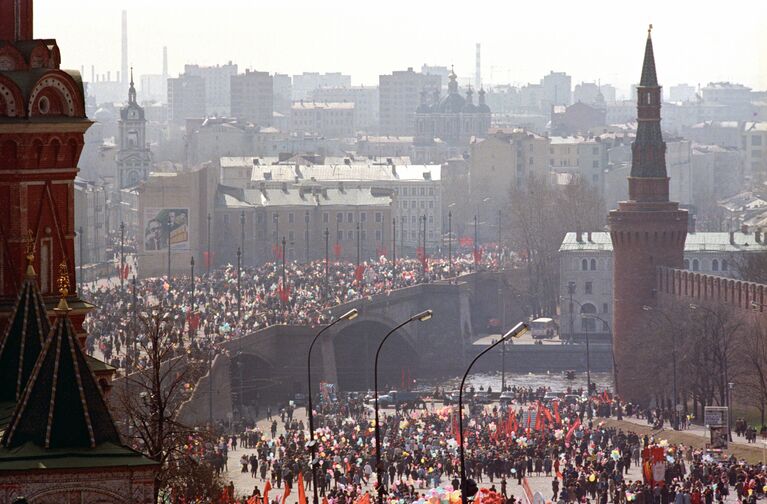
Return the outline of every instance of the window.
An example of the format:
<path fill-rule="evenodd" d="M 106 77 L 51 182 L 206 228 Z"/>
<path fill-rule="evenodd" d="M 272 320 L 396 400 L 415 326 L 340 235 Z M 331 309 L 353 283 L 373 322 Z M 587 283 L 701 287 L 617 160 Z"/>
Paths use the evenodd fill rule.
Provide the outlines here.
<path fill-rule="evenodd" d="M 592 258 L 590 261 L 590 269 L 593 271 L 597 270 L 597 263 L 596 259 Z"/>
<path fill-rule="evenodd" d="M 414 209 L 416 208 L 416 202 L 417 201 L 413 200 L 411 202 L 411 208 Z"/>
<path fill-rule="evenodd" d="M 258 214 L 257 215 L 257 224 L 262 225 L 264 221 L 264 215 L 260 213 Z"/>
<path fill-rule="evenodd" d="M 375 222 L 377 223 L 381 223 L 382 221 L 383 216 L 381 212 L 376 212 L 375 217 Z"/>
<path fill-rule="evenodd" d="M 381 230 L 376 230 L 375 235 L 376 233 L 376 240 L 378 241 L 382 241 Z"/>
<path fill-rule="evenodd" d="M 292 212 L 288 214 L 288 222 L 289 224 L 293 224 L 294 222 L 294 212 L 293 214 Z"/>
<path fill-rule="evenodd" d="M 582 259 L 581 264 L 581 268 L 583 271 L 587 271 L 588 269 L 588 260 L 586 259 Z"/>
<path fill-rule="evenodd" d="M 428 206 L 431 209 L 435 208 L 434 207 L 434 203 L 433 201 L 429 201 Z"/>
<path fill-rule="evenodd" d="M 608 313 L 608 303 L 603 303 L 602 308 L 602 313 Z"/>
<path fill-rule="evenodd" d="M 288 241 L 290 242 L 294 242 L 294 233 L 293 231 L 289 231 L 288 236 Z"/>
<path fill-rule="evenodd" d="M 425 195 L 425 188 L 421 187 L 423 188 L 420 188 L 420 195 L 423 196 Z"/>
<path fill-rule="evenodd" d="M 692 264 L 692 270 L 695 271 L 699 271 L 700 267 L 700 264 L 698 259 L 693 259 Z"/>
<path fill-rule="evenodd" d="M 424 201 L 420 201 L 420 207 L 421 209 L 425 209 L 425 203 Z"/>
<path fill-rule="evenodd" d="M 585 290 L 584 288 L 585 294 L 592 294 L 593 290 L 593 284 L 591 281 L 587 281 L 586 283 L 585 281 Z"/>
<path fill-rule="evenodd" d="M 324 224 L 328 224 L 329 220 L 329 216 L 328 212 L 324 212 L 323 215 L 323 222 Z"/>
<path fill-rule="evenodd" d="M 430 187 L 428 191 L 428 195 L 431 196 L 435 195 L 434 194 L 434 188 L 432 188 Z"/>
<path fill-rule="evenodd" d="M 343 241 L 343 231 L 337 231 L 336 240 L 337 241 Z"/>
<path fill-rule="evenodd" d="M 599 153 L 599 148 L 595 146 L 592 149 L 593 156 L 594 155 L 598 155 Z"/>
<path fill-rule="evenodd" d="M 416 216 L 412 215 L 411 218 L 411 224 L 415 224 L 416 222 Z"/>
<path fill-rule="evenodd" d="M 366 236 L 366 230 L 361 230 L 361 241 L 363 241 L 363 242 L 367 240 Z"/>
<path fill-rule="evenodd" d="M 310 221 L 310 216 L 309 211 L 306 211 L 305 214 L 304 219 L 304 221 L 307 225 Z"/>
<path fill-rule="evenodd" d="M 354 232 L 350 230 L 348 231 L 347 232 L 347 239 L 350 241 L 354 240 Z"/>
<path fill-rule="evenodd" d="M 719 262 L 717 259 L 713 259 L 712 262 L 712 271 L 719 271 Z"/>
<path fill-rule="evenodd" d="M 367 213 L 365 212 L 361 212 L 360 215 L 360 222 L 365 223 L 367 219 Z"/>
<path fill-rule="evenodd" d="M 728 265 L 727 260 L 722 260 L 721 263 L 721 271 L 728 271 Z"/>
<path fill-rule="evenodd" d="M 596 319 L 592 316 L 596 315 L 596 308 L 593 304 L 587 303 L 581 306 L 581 328 L 583 332 L 596 332 Z"/>
<path fill-rule="evenodd" d="M 353 214 L 352 212 L 348 212 L 347 215 L 347 223 L 353 223 Z"/>
<path fill-rule="evenodd" d="M 595 168 L 599 168 L 599 162 L 598 160 L 594 160 L 592 164 L 592 167 Z"/>
<path fill-rule="evenodd" d="M 341 223 L 343 220 L 343 214 L 340 212 L 338 212 L 336 217 L 336 221 L 337 223 Z"/>
<path fill-rule="evenodd" d="M 751 138 L 751 142 L 752 146 L 761 146 L 762 144 L 762 137 L 759 135 L 752 135 Z"/>
<path fill-rule="evenodd" d="M 684 259 L 684 269 L 689 270 L 690 268 L 690 264 L 689 259 Z"/>

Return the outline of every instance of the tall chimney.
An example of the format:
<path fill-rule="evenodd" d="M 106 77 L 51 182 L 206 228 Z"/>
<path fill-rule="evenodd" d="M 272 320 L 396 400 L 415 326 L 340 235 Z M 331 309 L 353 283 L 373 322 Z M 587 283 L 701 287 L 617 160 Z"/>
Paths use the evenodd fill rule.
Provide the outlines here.
<path fill-rule="evenodd" d="M 475 71 L 475 89 L 479 90 L 481 87 L 481 44 L 476 42 L 476 48 Z"/>
<path fill-rule="evenodd" d="M 163 49 L 162 73 L 163 81 L 167 80 L 168 76 L 168 55 L 167 46 L 164 46 Z"/>
<path fill-rule="evenodd" d="M 120 74 L 121 78 L 120 82 L 125 85 L 127 85 L 128 73 L 128 43 L 127 20 L 127 11 L 123 9 L 122 14 L 122 43 L 121 66 L 121 70 Z"/>

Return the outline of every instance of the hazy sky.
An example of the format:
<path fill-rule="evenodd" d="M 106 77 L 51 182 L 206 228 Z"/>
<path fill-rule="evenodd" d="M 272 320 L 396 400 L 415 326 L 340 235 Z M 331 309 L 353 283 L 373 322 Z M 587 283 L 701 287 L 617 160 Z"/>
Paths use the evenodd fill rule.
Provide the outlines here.
<path fill-rule="evenodd" d="M 35 33 L 38 38 L 56 37 L 61 48 L 64 67 L 78 69 L 84 64 L 88 79 L 92 63 L 100 73 L 120 70 L 120 10 L 129 10 L 129 60 L 138 74 L 160 73 L 162 47 L 167 44 L 171 76 L 182 70 L 184 63 L 214 64 L 232 61 L 245 68 L 292 74 L 307 71 L 339 71 L 352 75 L 353 84 L 377 84 L 379 74 L 411 66 L 418 70 L 423 63 L 454 66 L 460 77 L 473 77 L 475 43 L 481 42 L 483 82 L 506 83 L 536 82 L 549 70 L 564 71 L 573 76 L 573 83 L 599 80 L 625 88 L 639 79 L 647 24 L 652 23 L 659 78 L 665 87 L 682 82 L 694 84 L 723 80 L 741 82 L 758 89 L 767 89 L 767 0 L 563 0 L 464 2 L 423 0 L 289 0 L 277 1 L 255 0 L 37 0 L 35 4 Z"/>

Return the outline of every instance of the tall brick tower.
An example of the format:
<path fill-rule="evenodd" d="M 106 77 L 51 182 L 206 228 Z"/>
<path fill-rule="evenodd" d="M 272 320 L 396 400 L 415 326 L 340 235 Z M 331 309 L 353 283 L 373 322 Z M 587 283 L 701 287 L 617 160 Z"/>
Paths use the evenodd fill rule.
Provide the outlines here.
<path fill-rule="evenodd" d="M 648 312 L 643 310 L 643 305 L 655 305 L 656 269 L 661 266 L 682 268 L 684 246 L 687 233 L 687 211 L 678 209 L 678 203 L 669 201 L 669 178 L 666 171 L 665 156 L 666 145 L 662 138 L 660 113 L 662 93 L 657 81 L 650 27 L 647 39 L 640 83 L 637 90 L 638 124 L 636 138 L 632 146 L 632 165 L 629 179 L 629 200 L 620 202 L 618 209 L 610 212 L 608 220 L 613 247 L 614 351 L 616 374 L 616 390 L 626 400 L 647 404 L 648 386 L 653 377 L 649 375 L 648 364 L 655 353 L 663 352 L 664 348 L 649 348 L 646 337 Z"/>
<path fill-rule="evenodd" d="M 40 291 L 51 308 L 56 299 L 56 275 L 62 262 L 66 265 L 71 285 L 75 285 L 75 253 L 74 180 L 78 170 L 77 165 L 84 144 L 83 135 L 91 123 L 85 115 L 82 81 L 78 72 L 60 70 L 60 50 L 54 39 L 35 39 L 33 35 L 33 0 L 0 0 L 0 200 L 2 207 L 0 214 L 0 329 L 5 325 L 23 281 L 26 267 L 25 254 L 26 241 L 32 236 L 35 253 L 35 268 Z M 73 309 L 72 318 L 80 338 L 84 337 L 81 327 L 85 314 L 90 307 L 78 299 L 77 293 L 72 292 L 69 301 Z"/>

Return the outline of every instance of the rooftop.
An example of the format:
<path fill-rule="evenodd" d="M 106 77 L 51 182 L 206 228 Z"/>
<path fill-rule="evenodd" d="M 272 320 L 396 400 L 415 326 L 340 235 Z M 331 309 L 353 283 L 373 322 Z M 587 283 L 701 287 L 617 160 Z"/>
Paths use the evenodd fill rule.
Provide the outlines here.
<path fill-rule="evenodd" d="M 730 243 L 730 232 L 699 232 L 697 233 L 688 233 L 685 244 L 685 252 L 732 252 L 755 251 L 767 251 L 767 240 L 763 240 L 763 243 L 756 243 L 755 233 L 747 233 L 737 232 L 733 233 L 733 244 Z M 576 232 L 568 232 L 565 237 L 560 247 L 559 252 L 612 252 L 612 241 L 608 232 L 591 232 L 591 241 L 589 241 L 587 232 L 582 233 L 580 242 L 576 240 Z"/>

